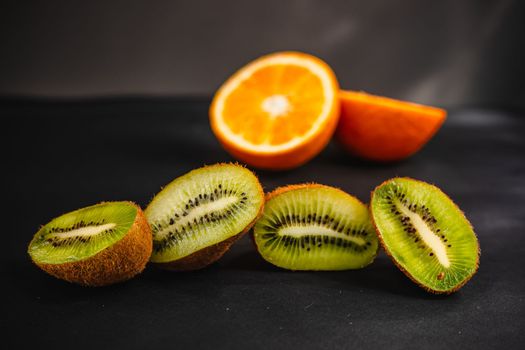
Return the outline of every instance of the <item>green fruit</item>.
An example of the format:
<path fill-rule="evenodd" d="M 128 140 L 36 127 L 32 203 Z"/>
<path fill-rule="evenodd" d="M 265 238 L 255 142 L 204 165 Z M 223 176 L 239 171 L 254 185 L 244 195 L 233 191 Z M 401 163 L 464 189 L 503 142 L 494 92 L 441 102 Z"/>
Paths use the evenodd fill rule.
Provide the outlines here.
<path fill-rule="evenodd" d="M 340 270 L 361 268 L 373 262 L 378 250 L 378 241 L 370 220 L 367 207 L 357 199 L 336 188 L 317 184 L 304 184 L 282 187 L 277 189 L 268 195 L 263 215 L 254 225 L 254 239 L 259 252 L 265 260 L 279 267 L 294 270 Z"/>
<path fill-rule="evenodd" d="M 126 280 L 141 272 L 148 262 L 152 249 L 152 239 L 151 232 L 142 210 L 132 202 L 106 202 L 67 213 L 53 220 L 41 228 L 35 235 L 29 245 L 28 252 L 33 262 L 42 269 L 55 277 L 79 284 L 91 286 L 102 286 Z"/>
<path fill-rule="evenodd" d="M 436 293 L 452 293 L 464 285 L 476 273 L 479 262 L 479 244 L 471 225 L 462 212 L 447 195 L 435 186 L 409 178 L 394 178 L 383 183 L 372 192 L 371 213 L 380 240 L 384 249 L 398 267 L 410 278 L 420 286 L 428 291 Z"/>
<path fill-rule="evenodd" d="M 229 248 L 231 244 L 249 230 L 261 212 L 264 204 L 264 193 L 256 176 L 247 168 L 234 164 L 218 164 L 194 170 L 174 180 L 155 196 L 145 211 L 149 223 L 153 233 L 153 253 L 150 261 L 161 267 L 177 270 L 192 270 L 204 267 L 219 259 Z"/>

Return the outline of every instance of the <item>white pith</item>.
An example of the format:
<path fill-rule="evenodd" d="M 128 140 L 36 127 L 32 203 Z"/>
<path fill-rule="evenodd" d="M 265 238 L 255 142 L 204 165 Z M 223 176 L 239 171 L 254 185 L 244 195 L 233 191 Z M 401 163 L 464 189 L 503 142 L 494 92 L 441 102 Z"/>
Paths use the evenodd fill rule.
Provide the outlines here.
<path fill-rule="evenodd" d="M 113 229 L 116 225 L 116 223 L 109 223 L 101 225 L 92 225 L 68 231 L 57 233 L 50 234 L 48 237 L 68 238 L 71 237 L 83 237 L 96 235 L 106 230 Z"/>
<path fill-rule="evenodd" d="M 215 212 L 216 211 L 221 210 L 237 202 L 239 197 L 233 196 L 227 196 L 208 203 L 201 204 L 197 207 L 193 208 L 189 212 L 187 216 L 183 216 L 172 225 L 164 227 L 154 235 L 154 240 L 162 240 L 170 231 L 172 226 L 182 227 L 189 223 L 193 223 L 194 219 L 202 216 L 207 213 Z"/>
<path fill-rule="evenodd" d="M 398 208 L 402 213 L 408 217 L 414 227 L 418 232 L 420 236 L 423 241 L 432 251 L 437 258 L 440 263 L 447 269 L 450 265 L 450 261 L 447 254 L 445 245 L 437 235 L 430 229 L 426 223 L 418 214 L 411 211 L 403 205 L 399 203 Z"/>
<path fill-rule="evenodd" d="M 324 67 L 314 61 L 290 55 L 278 55 L 253 62 L 247 66 L 232 79 L 226 82 L 220 90 L 214 106 L 214 114 L 216 117 L 216 126 L 226 138 L 244 150 L 260 153 L 272 153 L 286 151 L 294 148 L 316 134 L 320 128 L 326 121 L 330 115 L 333 105 L 330 101 L 334 101 L 334 91 L 330 74 L 328 74 Z M 278 64 L 285 65 L 293 65 L 305 68 L 309 70 L 319 78 L 323 88 L 325 102 L 322 109 L 321 113 L 312 126 L 302 137 L 296 137 L 284 143 L 275 145 L 265 142 L 259 144 L 255 144 L 245 139 L 241 135 L 234 133 L 224 121 L 223 117 L 224 107 L 224 103 L 228 96 L 244 82 L 248 79 L 258 70 L 265 67 Z"/>
<path fill-rule="evenodd" d="M 283 95 L 275 94 L 277 95 L 272 95 L 264 99 L 260 107 L 273 118 L 279 117 L 285 115 L 291 111 L 291 105 L 287 97 Z"/>
<path fill-rule="evenodd" d="M 317 225 L 310 225 L 306 226 L 296 225 L 293 226 L 289 226 L 283 227 L 278 230 L 278 234 L 281 236 L 289 236 L 298 238 L 306 236 L 324 236 L 340 238 L 344 240 L 351 241 L 355 243 L 363 246 L 366 242 L 363 238 L 345 235 L 334 230 L 323 226 Z"/>

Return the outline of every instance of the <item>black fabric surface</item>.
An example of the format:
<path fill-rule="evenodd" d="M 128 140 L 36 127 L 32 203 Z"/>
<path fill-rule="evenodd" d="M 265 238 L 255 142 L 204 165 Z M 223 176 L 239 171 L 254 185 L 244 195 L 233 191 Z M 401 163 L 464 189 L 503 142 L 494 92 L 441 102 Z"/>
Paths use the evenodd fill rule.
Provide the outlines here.
<path fill-rule="evenodd" d="M 3 283 L 2 341 L 6 349 L 35 347 L 79 349 L 110 348 L 128 349 L 165 348 L 249 349 L 388 348 L 398 349 L 417 348 L 525 348 L 525 282 L 523 270 L 525 263 L 525 123 L 519 113 L 474 109 L 452 110 L 446 123 L 433 140 L 417 155 L 401 163 L 381 165 L 355 160 L 333 144 L 302 168 L 285 172 L 256 171 L 267 191 L 284 184 L 313 181 L 339 187 L 368 203 L 371 189 L 392 176 L 408 176 L 434 183 L 454 199 L 472 223 L 480 241 L 481 251 L 480 269 L 471 281 L 457 293 L 449 296 L 437 296 L 426 293 L 406 278 L 382 252 L 370 267 L 361 270 L 338 272 L 292 272 L 275 268 L 259 257 L 248 237 L 243 238 L 217 263 L 201 271 L 182 273 L 167 272 L 148 267 L 143 274 L 128 282 L 103 288 L 83 288 L 50 277 L 31 263 L 26 252 L 27 245 L 39 226 L 63 213 L 102 201 L 131 200 L 145 206 L 160 187 L 194 167 L 232 159 L 221 148 L 209 129 L 207 117 L 208 100 L 145 99 L 121 99 L 55 103 L 51 102 L 3 99 L 0 103 L 2 122 L 4 230 L 2 255 Z"/>

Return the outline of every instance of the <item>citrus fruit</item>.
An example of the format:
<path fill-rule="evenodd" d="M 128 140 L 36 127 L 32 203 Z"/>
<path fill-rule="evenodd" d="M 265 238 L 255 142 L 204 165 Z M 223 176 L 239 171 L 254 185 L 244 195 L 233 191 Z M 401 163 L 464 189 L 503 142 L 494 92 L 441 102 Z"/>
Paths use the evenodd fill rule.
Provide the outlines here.
<path fill-rule="evenodd" d="M 446 118 L 446 110 L 368 94 L 363 92 L 340 91 L 341 113 L 336 133 L 337 138 L 340 144 L 351 153 L 366 159 L 378 161 L 394 161 L 406 158 L 417 152 L 428 142 L 441 126 Z"/>
<path fill-rule="evenodd" d="M 296 167 L 308 161 L 320 152 L 329 141 L 335 130 L 340 111 L 337 81 L 335 75 L 328 65 L 317 57 L 297 52 L 279 52 L 259 58 L 240 69 L 223 84 L 216 93 L 210 108 L 210 121 L 212 130 L 225 149 L 234 157 L 252 166 L 267 169 L 287 169 Z"/>

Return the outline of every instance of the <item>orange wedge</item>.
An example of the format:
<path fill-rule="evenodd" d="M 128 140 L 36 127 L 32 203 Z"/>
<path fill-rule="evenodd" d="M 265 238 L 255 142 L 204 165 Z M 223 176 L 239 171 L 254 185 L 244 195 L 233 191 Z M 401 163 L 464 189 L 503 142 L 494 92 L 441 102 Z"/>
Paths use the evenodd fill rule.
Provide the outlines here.
<path fill-rule="evenodd" d="M 446 118 L 446 111 L 442 109 L 368 94 L 363 92 L 341 91 L 340 95 L 341 103 L 341 114 L 336 133 L 337 138 L 340 144 L 351 153 L 366 159 L 378 161 L 397 161 L 408 157 L 419 151 L 432 137 L 439 129 Z"/>
<path fill-rule="evenodd" d="M 210 108 L 210 121 L 212 130 L 225 149 L 234 157 L 252 166 L 267 169 L 287 169 L 296 167 L 308 161 L 320 152 L 326 145 L 335 131 L 340 111 L 337 80 L 334 73 L 326 63 L 313 56 L 296 52 L 282 52 L 264 56 L 250 63 L 238 71 L 221 86 L 215 95 Z"/>

